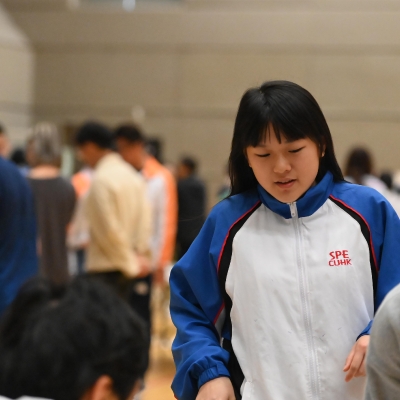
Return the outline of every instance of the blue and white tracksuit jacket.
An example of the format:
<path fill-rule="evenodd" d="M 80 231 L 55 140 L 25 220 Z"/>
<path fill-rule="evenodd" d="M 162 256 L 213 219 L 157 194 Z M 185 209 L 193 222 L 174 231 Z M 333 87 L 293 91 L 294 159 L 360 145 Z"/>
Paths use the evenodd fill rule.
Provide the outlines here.
<path fill-rule="evenodd" d="M 295 203 L 284 204 L 271 197 L 263 188 L 233 196 L 221 202 L 214 208 L 189 251 L 174 267 L 171 274 L 171 314 L 178 331 L 172 347 L 177 370 L 172 386 L 178 400 L 194 400 L 201 385 L 219 376 L 230 376 L 238 400 L 362 400 L 366 378 L 357 378 L 348 383 L 344 382 L 345 374 L 342 370 L 347 356 L 358 337 L 369 332 L 375 312 L 388 292 L 400 282 L 400 221 L 390 204 L 373 189 L 343 182 L 335 183 L 328 172 L 324 178 Z"/>

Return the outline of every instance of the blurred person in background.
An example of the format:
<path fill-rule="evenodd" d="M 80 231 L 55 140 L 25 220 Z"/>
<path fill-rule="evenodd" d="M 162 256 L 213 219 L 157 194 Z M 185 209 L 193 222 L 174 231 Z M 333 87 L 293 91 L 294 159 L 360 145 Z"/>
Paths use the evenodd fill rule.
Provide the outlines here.
<path fill-rule="evenodd" d="M 231 189 L 229 174 L 229 166 L 230 165 L 226 164 L 223 169 L 223 178 L 221 183 L 217 191 L 217 201 L 220 201 L 228 197 L 230 193 Z"/>
<path fill-rule="evenodd" d="M 204 182 L 197 176 L 197 162 L 192 157 L 184 157 L 178 162 L 177 172 L 178 184 L 177 182 L 178 194 L 178 220 L 177 243 L 178 246 L 177 253 L 179 259 L 185 254 L 200 231 L 205 220 L 206 214 L 206 190 Z"/>
<path fill-rule="evenodd" d="M 152 266 L 154 270 L 157 282 L 162 281 L 163 269 L 172 262 L 175 246 L 177 223 L 177 192 L 175 179 L 170 171 L 159 162 L 155 156 L 154 148 L 150 145 L 146 144 L 146 140 L 139 128 L 133 125 L 125 124 L 116 129 L 116 137 L 118 150 L 126 162 L 127 162 L 143 175 L 147 184 L 147 191 L 152 211 L 153 226 L 151 239 L 152 261 Z"/>
<path fill-rule="evenodd" d="M 392 174 L 392 181 L 393 189 L 395 192 L 400 194 L 400 170 L 395 170 Z"/>
<path fill-rule="evenodd" d="M 46 122 L 35 125 L 28 140 L 27 149 L 27 160 L 31 168 L 28 175 L 28 180 L 33 191 L 38 228 L 38 249 L 40 264 L 40 274 L 55 283 L 64 283 L 70 278 L 68 263 L 66 241 L 67 228 L 73 214 L 76 199 L 75 192 L 71 184 L 60 175 L 61 145 L 59 134 L 55 125 Z"/>
<path fill-rule="evenodd" d="M 80 274 L 84 273 L 85 269 L 86 250 L 90 240 L 89 227 L 85 211 L 85 203 L 91 183 L 93 175 L 93 171 L 90 167 L 84 166 L 82 169 L 72 176 L 71 181 L 77 196 L 77 202 L 72 220 L 68 230 L 67 240 L 68 248 L 75 254 L 76 262 L 76 273 Z"/>
<path fill-rule="evenodd" d="M 371 187 L 381 193 L 385 192 L 386 188 L 385 184 L 376 176 L 374 174 L 374 170 L 373 159 L 371 153 L 365 148 L 360 147 L 356 147 L 349 152 L 345 166 L 345 179 L 350 182 L 365 186 Z"/>
<path fill-rule="evenodd" d="M 36 227 L 34 203 L 31 189 L 25 178 L 21 175 L 18 169 L 14 164 L 0 156 L 0 272 L 0 315 L 2 315 L 4 310 L 13 300 L 22 284 L 29 278 L 37 274 L 38 270 L 38 263 L 36 251 L 37 231 Z"/>
<path fill-rule="evenodd" d="M 6 313 L 0 328 L 0 395 L 15 399 L 21 396 L 32 396 L 56 400 L 133 400 L 140 389 L 148 362 L 146 350 L 148 340 L 142 321 L 114 292 L 107 287 L 84 277 L 79 277 L 66 286 L 56 286 L 45 280 L 36 279 L 29 282 L 24 286 Z"/>
<path fill-rule="evenodd" d="M 20 171 L 22 175 L 26 177 L 29 173 L 29 167 L 26 160 L 25 151 L 23 148 L 19 147 L 15 149 L 11 153 L 10 157 L 10 161 L 11 161 L 17 166 Z"/>
<path fill-rule="evenodd" d="M 177 184 L 175 176 L 169 167 L 162 162 L 162 147 L 161 143 L 158 139 L 152 138 L 146 140 L 145 148 L 147 155 L 146 161 L 142 173 L 148 183 L 148 192 L 154 208 L 154 214 L 157 215 L 158 223 L 153 225 L 154 232 L 153 241 L 154 250 L 158 249 L 158 255 L 154 262 L 155 270 L 155 279 L 157 283 L 165 283 L 165 268 L 172 267 L 175 252 L 176 242 L 178 211 Z M 160 200 L 161 196 L 165 200 Z"/>
<path fill-rule="evenodd" d="M 347 159 L 345 171 L 345 179 L 350 182 L 361 185 L 370 187 L 376 190 L 384 196 L 392 205 L 398 215 L 400 215 L 400 197 L 395 191 L 388 187 L 385 182 L 374 174 L 374 164 L 372 154 L 365 148 L 357 147 L 350 151 Z"/>
<path fill-rule="evenodd" d="M 386 192 L 382 194 L 387 198 L 392 205 L 398 215 L 400 216 L 400 195 L 398 191 L 396 189 L 393 184 L 393 175 L 391 172 L 387 171 L 382 173 L 381 172 L 380 178 L 382 182 L 386 185 Z"/>
<path fill-rule="evenodd" d="M 389 171 L 385 171 L 380 174 L 380 180 L 385 184 L 387 189 L 389 190 L 393 190 L 393 174 Z"/>
<path fill-rule="evenodd" d="M 172 262 L 175 246 L 177 222 L 177 195 L 175 179 L 169 170 L 162 165 L 146 148 L 146 140 L 139 128 L 131 124 L 125 124 L 117 128 L 115 132 L 117 147 L 124 160 L 140 172 L 146 181 L 147 191 L 147 198 L 151 207 L 152 219 L 152 227 L 150 245 L 152 254 L 151 265 L 151 273 L 135 282 L 130 295 L 132 302 L 142 305 L 140 314 L 151 327 L 151 314 L 150 310 L 151 288 L 153 279 L 157 284 L 165 284 L 164 271 Z"/>
<path fill-rule="evenodd" d="M 7 135 L 4 126 L 0 124 L 0 156 L 4 158 L 7 158 L 10 152 L 11 148 L 11 146 Z"/>
<path fill-rule="evenodd" d="M 163 147 L 163 143 L 158 138 L 154 137 L 146 138 L 146 149 L 149 154 L 155 158 L 158 162 L 164 166 L 164 161 L 162 151 Z"/>
<path fill-rule="evenodd" d="M 147 201 L 145 183 L 140 174 L 124 161 L 121 156 L 113 151 L 114 145 L 114 135 L 105 125 L 95 122 L 87 122 L 78 131 L 76 137 L 76 143 L 80 157 L 85 164 L 94 169 L 93 179 L 86 200 L 85 211 L 89 227 L 90 241 L 88 246 L 86 268 L 89 273 L 111 286 L 139 312 L 141 311 L 137 304 L 131 302 L 129 296 L 129 289 L 136 278 L 148 275 L 150 266 L 150 252 L 149 248 L 151 225 L 151 218 L 150 211 Z"/>

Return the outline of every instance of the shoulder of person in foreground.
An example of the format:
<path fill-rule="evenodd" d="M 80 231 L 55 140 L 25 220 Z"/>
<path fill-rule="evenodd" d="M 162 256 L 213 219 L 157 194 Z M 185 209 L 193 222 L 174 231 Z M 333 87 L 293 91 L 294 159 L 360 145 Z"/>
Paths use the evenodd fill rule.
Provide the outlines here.
<path fill-rule="evenodd" d="M 228 352 L 221 347 L 220 341 L 224 310 L 224 304 L 220 289 L 218 271 L 222 253 L 232 227 L 260 204 L 257 192 L 249 192 L 230 197 L 220 202 L 214 207 L 199 234 L 186 254 L 177 263 L 173 268 L 170 276 L 171 298 L 170 306 L 172 319 L 177 329 L 177 334 L 172 347 L 177 371 L 172 387 L 175 394 L 179 399 L 194 399 L 199 389 L 204 383 L 221 376 L 230 376 L 227 367 L 229 356 Z"/>
<path fill-rule="evenodd" d="M 23 396 L 30 396 L 61 400 L 80 399 L 93 399 L 89 394 L 102 391 L 103 395 L 108 394 L 122 400 L 128 399 L 133 390 L 142 379 L 148 363 L 146 349 L 148 340 L 142 323 L 126 303 L 107 287 L 85 276 L 77 278 L 66 286 L 56 286 L 42 279 L 35 279 L 28 282 L 23 287 L 3 318 L 0 327 L 0 394 L 13 399 Z"/>
<path fill-rule="evenodd" d="M 366 400 L 396 400 L 400 398 L 400 350 L 399 346 L 400 338 L 400 285 L 397 285 L 387 296 L 377 313 L 371 331 L 371 338 L 367 358 L 367 375 Z"/>

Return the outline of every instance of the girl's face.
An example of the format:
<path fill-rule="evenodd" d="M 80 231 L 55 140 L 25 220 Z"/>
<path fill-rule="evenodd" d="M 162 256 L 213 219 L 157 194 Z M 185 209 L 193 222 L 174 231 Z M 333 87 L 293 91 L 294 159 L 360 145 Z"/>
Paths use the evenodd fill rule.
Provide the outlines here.
<path fill-rule="evenodd" d="M 286 203 L 290 203 L 298 200 L 314 183 L 319 169 L 320 157 L 324 155 L 320 153 L 318 147 L 311 139 L 306 138 L 288 142 L 282 134 L 282 141 L 280 144 L 271 126 L 262 143 L 255 147 L 251 146 L 247 147 L 246 151 L 248 162 L 253 171 L 258 182 L 268 193 L 281 202 Z"/>

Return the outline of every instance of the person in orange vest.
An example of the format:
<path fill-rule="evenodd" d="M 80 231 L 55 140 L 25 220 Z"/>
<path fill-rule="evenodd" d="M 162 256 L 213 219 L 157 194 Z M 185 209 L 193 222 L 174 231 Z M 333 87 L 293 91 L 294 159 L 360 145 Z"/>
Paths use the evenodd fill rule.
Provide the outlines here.
<path fill-rule="evenodd" d="M 163 284 L 165 280 L 164 273 L 166 268 L 171 265 L 174 255 L 177 225 L 177 218 L 178 210 L 176 182 L 171 172 L 156 159 L 146 147 L 146 140 L 139 128 L 132 124 L 126 124 L 117 128 L 115 132 L 117 149 L 126 162 L 142 173 L 147 183 L 147 192 L 152 214 L 153 223 L 150 247 L 152 254 L 152 272 L 134 287 L 131 296 L 135 297 L 135 303 L 142 303 L 143 312 L 142 316 L 150 324 L 150 305 L 151 283 Z"/>

